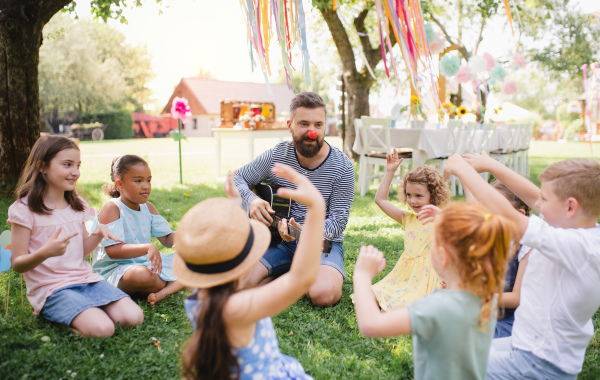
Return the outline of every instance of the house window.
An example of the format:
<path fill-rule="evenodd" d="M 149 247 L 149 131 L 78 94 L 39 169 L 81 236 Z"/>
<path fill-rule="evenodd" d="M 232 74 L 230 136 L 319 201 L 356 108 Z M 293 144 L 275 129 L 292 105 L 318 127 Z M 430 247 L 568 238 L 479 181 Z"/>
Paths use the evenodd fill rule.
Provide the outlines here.
<path fill-rule="evenodd" d="M 195 130 L 197 129 L 197 120 L 198 119 L 194 118 L 192 120 L 192 129 Z"/>

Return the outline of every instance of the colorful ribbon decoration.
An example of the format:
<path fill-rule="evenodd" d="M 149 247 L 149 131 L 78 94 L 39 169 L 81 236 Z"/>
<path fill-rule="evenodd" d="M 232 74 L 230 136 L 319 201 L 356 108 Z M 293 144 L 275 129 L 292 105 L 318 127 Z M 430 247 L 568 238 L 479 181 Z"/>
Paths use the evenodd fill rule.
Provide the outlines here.
<path fill-rule="evenodd" d="M 251 65 L 253 71 L 256 64 L 261 66 L 270 95 L 274 97 L 268 78 L 271 73 L 269 54 L 269 47 L 270 39 L 275 35 L 278 42 L 288 85 L 293 70 L 292 61 L 292 50 L 297 42 L 303 57 L 302 63 L 306 81 L 310 86 L 310 78 L 309 61 L 303 5 L 303 0 L 240 0 L 240 6 L 247 24 L 247 35 Z M 276 33 L 271 32 L 273 27 Z"/>

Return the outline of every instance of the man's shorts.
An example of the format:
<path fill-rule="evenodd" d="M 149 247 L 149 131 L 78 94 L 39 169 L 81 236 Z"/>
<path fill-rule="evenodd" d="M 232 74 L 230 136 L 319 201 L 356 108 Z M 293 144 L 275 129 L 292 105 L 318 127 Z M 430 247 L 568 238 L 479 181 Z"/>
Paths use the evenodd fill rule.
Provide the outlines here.
<path fill-rule="evenodd" d="M 268 270 L 269 277 L 278 277 L 289 271 L 297 245 L 297 241 L 287 242 L 284 241 L 275 247 L 269 248 L 260 261 Z M 325 265 L 330 266 L 338 270 L 345 280 L 346 278 L 343 262 L 344 258 L 343 244 L 338 242 L 333 242 L 331 250 L 329 253 L 322 253 L 320 265 Z"/>

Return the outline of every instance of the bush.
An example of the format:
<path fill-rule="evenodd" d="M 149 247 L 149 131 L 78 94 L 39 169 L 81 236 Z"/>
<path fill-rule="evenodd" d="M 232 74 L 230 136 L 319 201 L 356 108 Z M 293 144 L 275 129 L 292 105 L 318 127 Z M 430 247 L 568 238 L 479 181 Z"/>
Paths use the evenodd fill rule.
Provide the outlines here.
<path fill-rule="evenodd" d="M 123 110 L 92 114 L 83 115 L 81 118 L 83 123 L 99 122 L 107 126 L 104 132 L 104 139 L 128 139 L 134 137 L 133 120 L 130 112 L 124 109 Z"/>
<path fill-rule="evenodd" d="M 573 140 L 575 134 L 579 133 L 584 132 L 583 120 L 581 119 L 577 119 L 570 123 L 566 129 L 564 134 L 563 137 L 568 140 Z"/>
<path fill-rule="evenodd" d="M 559 105 L 556 110 L 556 120 L 559 122 L 560 126 L 566 129 L 572 123 L 578 119 L 582 118 L 579 114 L 569 114 L 565 111 L 567 111 L 568 104 L 566 103 L 562 103 L 564 104 Z"/>

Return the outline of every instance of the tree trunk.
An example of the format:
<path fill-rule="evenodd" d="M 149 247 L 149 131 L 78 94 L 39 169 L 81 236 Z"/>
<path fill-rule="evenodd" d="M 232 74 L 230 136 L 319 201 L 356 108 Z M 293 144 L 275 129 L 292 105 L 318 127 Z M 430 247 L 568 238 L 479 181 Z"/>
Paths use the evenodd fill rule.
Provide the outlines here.
<path fill-rule="evenodd" d="M 39 94 L 38 73 L 39 51 L 43 38 L 42 31 L 44 26 L 56 12 L 68 4 L 72 0 L 0 0 L 0 185 L 5 186 L 15 184 L 33 145 L 40 135 Z"/>
<path fill-rule="evenodd" d="M 344 75 L 344 80 L 346 81 L 348 110 L 347 123 L 343 148 L 344 152 L 347 156 L 357 160 L 359 157 L 352 149 L 356 136 L 354 122 L 355 119 L 360 119 L 362 115 L 369 116 L 369 95 L 371 86 L 368 80 L 366 84 L 364 78 L 354 78 Z"/>

